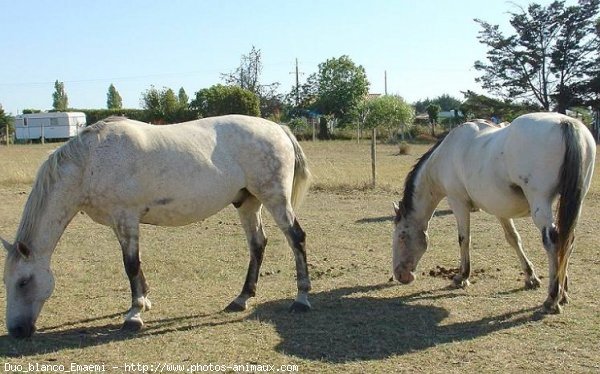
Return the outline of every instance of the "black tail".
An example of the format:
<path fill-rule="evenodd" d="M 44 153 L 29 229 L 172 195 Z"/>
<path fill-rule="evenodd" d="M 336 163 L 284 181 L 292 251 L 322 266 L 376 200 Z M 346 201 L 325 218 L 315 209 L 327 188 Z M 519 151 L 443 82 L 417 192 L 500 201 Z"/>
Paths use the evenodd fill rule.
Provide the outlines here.
<path fill-rule="evenodd" d="M 580 213 L 583 196 L 583 182 L 584 174 L 582 162 L 583 161 L 581 141 L 577 130 L 571 121 L 563 121 L 561 125 L 565 146 L 565 150 L 563 162 L 560 173 L 559 192 L 560 196 L 558 204 L 557 220 L 558 230 L 558 269 L 557 276 L 560 285 L 564 286 L 569 256 L 573 246 L 574 238 L 574 230 Z"/>

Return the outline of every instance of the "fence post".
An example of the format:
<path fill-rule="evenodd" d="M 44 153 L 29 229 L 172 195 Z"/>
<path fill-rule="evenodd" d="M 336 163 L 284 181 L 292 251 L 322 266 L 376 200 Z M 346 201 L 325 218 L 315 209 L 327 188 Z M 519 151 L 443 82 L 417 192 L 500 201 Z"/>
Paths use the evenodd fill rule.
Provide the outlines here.
<path fill-rule="evenodd" d="M 371 148 L 372 178 L 372 186 L 375 187 L 376 185 L 376 134 L 377 132 L 375 127 L 373 127 L 372 132 Z"/>

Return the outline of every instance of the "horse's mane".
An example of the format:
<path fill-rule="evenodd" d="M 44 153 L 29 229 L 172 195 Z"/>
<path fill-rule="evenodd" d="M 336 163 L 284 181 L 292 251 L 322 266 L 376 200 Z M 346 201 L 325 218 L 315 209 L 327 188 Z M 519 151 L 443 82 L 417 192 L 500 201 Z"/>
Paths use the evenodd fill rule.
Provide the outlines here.
<path fill-rule="evenodd" d="M 395 218 L 395 222 L 399 221 L 401 217 L 406 215 L 414 210 L 414 196 L 416 179 L 420 170 L 436 149 L 438 148 L 445 138 L 446 134 L 444 134 L 426 153 L 421 156 L 408 174 L 405 181 L 403 196 L 399 203 L 399 208 Z"/>
<path fill-rule="evenodd" d="M 72 139 L 51 153 L 48 158 L 41 166 L 38 171 L 31 191 L 25 206 L 19 227 L 17 231 L 16 240 L 28 244 L 30 238 L 38 223 L 41 211 L 45 208 L 48 194 L 51 193 L 57 181 L 64 177 L 64 164 L 71 163 L 77 166 L 82 167 L 87 157 L 86 146 L 83 140 L 90 131 L 88 127 L 81 132 L 78 137 Z"/>

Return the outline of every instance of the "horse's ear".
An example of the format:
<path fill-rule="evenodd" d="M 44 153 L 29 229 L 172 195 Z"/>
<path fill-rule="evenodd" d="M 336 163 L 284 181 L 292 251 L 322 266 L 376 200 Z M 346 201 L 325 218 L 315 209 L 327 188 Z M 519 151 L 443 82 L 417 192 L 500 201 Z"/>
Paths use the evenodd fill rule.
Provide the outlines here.
<path fill-rule="evenodd" d="M 12 244 L 7 241 L 3 238 L 0 237 L 0 241 L 1 241 L 3 246 L 7 251 L 11 251 L 12 249 Z"/>
<path fill-rule="evenodd" d="M 31 251 L 29 247 L 23 243 L 21 242 L 17 242 L 16 245 L 16 251 L 25 259 L 29 259 L 31 256 Z"/>

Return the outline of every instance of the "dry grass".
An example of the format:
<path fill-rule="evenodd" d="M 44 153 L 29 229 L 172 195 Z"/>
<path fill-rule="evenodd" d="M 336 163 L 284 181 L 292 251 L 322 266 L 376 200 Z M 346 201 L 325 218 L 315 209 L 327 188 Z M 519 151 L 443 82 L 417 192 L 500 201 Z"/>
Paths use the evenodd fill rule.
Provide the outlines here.
<path fill-rule="evenodd" d="M 63 236 L 52 260 L 58 286 L 38 320 L 39 333 L 27 341 L 16 341 L 0 335 L 0 358 L 11 364 L 45 363 L 105 363 L 109 372 L 123 372 L 125 363 L 223 364 L 293 364 L 298 365 L 300 372 L 430 372 L 592 372 L 600 369 L 597 351 L 600 340 L 600 309 L 598 292 L 600 255 L 597 217 L 600 212 L 600 181 L 596 176 L 578 230 L 578 245 L 570 267 L 572 302 L 562 315 L 542 317 L 538 312 L 546 290 L 524 291 L 518 262 L 494 218 L 477 212 L 472 219 L 474 285 L 468 290 L 449 289 L 450 281 L 440 275 L 439 267 L 452 268 L 459 263 L 454 216 L 442 213 L 431 221 L 430 232 L 432 246 L 419 264 L 420 275 L 414 284 L 406 286 L 388 282 L 390 276 L 391 202 L 398 199 L 405 174 L 427 147 L 413 145 L 411 156 L 398 156 L 397 146 L 380 146 L 378 179 L 383 188 L 366 188 L 370 180 L 369 143 L 333 142 L 302 143 L 312 166 L 317 188 L 312 190 L 298 214 L 308 237 L 309 264 L 313 283 L 313 311 L 304 315 L 291 315 L 286 312 L 295 294 L 293 255 L 270 218 L 266 219 L 269 240 L 257 296 L 246 313 L 230 314 L 220 312 L 241 289 L 247 266 L 245 240 L 233 207 L 203 222 L 180 228 L 143 227 L 141 240 L 145 272 L 150 284 L 154 309 L 144 314 L 147 329 L 137 334 L 125 334 L 118 330 L 130 298 L 117 241 L 109 228 L 98 225 L 82 214 L 76 217 Z M 36 167 L 48 151 L 40 146 L 0 148 L 1 175 L 0 180 L 0 235 L 12 240 Z M 528 218 L 517 222 L 530 258 L 546 286 L 547 262 L 537 232 Z M 20 180 L 4 177 L 15 174 L 14 165 L 28 164 Z M 0 311 L 5 309 L 4 288 L 0 289 Z M 5 326 L 0 322 L 0 333 L 5 334 Z"/>

